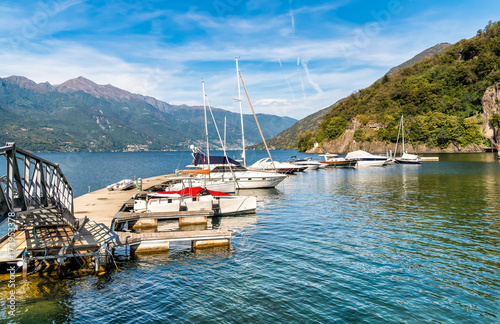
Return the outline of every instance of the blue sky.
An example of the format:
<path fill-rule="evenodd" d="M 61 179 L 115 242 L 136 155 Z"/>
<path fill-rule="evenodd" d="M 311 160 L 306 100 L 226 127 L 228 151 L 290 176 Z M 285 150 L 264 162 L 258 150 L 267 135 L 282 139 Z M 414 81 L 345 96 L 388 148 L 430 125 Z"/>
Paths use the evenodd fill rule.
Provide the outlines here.
<path fill-rule="evenodd" d="M 196 105 L 202 104 L 201 81 L 204 80 L 211 105 L 236 111 L 237 86 L 234 57 L 239 57 L 241 71 L 256 111 L 300 119 L 331 104 L 357 90 L 367 87 L 391 68 L 411 58 L 423 50 L 441 42 L 453 43 L 473 36 L 491 20 L 497 21 L 500 7 L 498 0 L 472 1 L 394 1 L 341 0 L 337 1 L 213 0 L 201 1 L 128 1 L 60 0 L 14 1 L 9 0 L 0 2 L 0 76 L 23 75 L 37 82 L 61 83 L 68 79 L 83 76 L 101 84 L 110 84 L 133 92 L 152 96 L 170 103 Z"/>

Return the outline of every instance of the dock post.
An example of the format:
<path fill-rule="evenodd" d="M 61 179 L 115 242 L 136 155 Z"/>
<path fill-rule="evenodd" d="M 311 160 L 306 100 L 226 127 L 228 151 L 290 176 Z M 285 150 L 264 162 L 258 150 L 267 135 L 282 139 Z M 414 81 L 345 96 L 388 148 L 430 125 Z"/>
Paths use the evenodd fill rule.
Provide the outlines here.
<path fill-rule="evenodd" d="M 100 253 L 98 254 L 94 257 L 95 259 L 95 274 L 97 275 L 99 274 L 100 262 Z"/>
<path fill-rule="evenodd" d="M 23 277 L 26 277 L 27 275 L 27 267 L 28 265 L 26 260 L 23 260 L 22 273 Z"/>
<path fill-rule="evenodd" d="M 125 242 L 126 242 L 126 246 L 125 253 L 128 258 L 130 258 L 131 254 L 130 253 L 130 247 L 128 241 L 128 240 L 130 236 L 127 236 Z"/>

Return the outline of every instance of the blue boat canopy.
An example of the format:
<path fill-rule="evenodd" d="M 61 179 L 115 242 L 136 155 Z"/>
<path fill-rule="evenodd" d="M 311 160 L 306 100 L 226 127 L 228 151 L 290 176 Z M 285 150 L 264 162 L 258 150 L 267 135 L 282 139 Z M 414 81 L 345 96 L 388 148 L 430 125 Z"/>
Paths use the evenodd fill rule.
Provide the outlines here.
<path fill-rule="evenodd" d="M 240 165 L 240 163 L 231 158 L 222 156 L 210 156 L 210 164 L 225 164 Z M 196 166 L 200 164 L 208 164 L 207 156 L 204 154 L 196 152 L 197 153 L 193 153 L 193 164 Z"/>

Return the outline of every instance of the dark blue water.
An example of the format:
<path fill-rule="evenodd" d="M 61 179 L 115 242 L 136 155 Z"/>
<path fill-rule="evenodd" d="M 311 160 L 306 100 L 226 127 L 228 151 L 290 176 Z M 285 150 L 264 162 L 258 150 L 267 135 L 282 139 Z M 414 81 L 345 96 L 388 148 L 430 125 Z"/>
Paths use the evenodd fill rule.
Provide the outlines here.
<path fill-rule="evenodd" d="M 308 172 L 287 178 L 276 190 L 257 190 L 242 193 L 258 195 L 258 214 L 218 219 L 220 226 L 238 230 L 230 249 L 191 253 L 187 246 L 174 246 L 169 254 L 143 255 L 101 277 L 87 276 L 75 279 L 58 280 L 52 277 L 30 277 L 25 281 L 19 280 L 16 286 L 19 298 L 15 322 L 122 323 L 126 322 L 157 323 L 374 323 L 382 322 L 436 323 L 500 323 L 500 166 L 492 154 L 440 154 L 441 162 L 428 162 L 420 166 L 398 165 L 383 168 L 347 169 L 331 169 Z M 145 153 L 96 153 L 40 154 L 45 158 L 59 163 L 72 184 L 77 195 L 85 193 L 89 186 L 94 190 L 121 179 L 166 174 L 189 163 L 191 158 L 187 152 L 149 152 Z M 273 157 L 282 162 L 297 152 L 274 152 Z M 248 152 L 250 162 L 266 155 L 263 151 Z M 5 311 L 1 318 L 9 318 Z"/>

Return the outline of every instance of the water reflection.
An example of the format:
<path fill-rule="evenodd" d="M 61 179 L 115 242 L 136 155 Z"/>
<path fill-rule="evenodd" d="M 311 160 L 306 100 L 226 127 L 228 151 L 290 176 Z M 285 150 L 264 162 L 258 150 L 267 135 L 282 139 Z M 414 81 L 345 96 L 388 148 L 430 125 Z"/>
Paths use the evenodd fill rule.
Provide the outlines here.
<path fill-rule="evenodd" d="M 7 285 L 0 285 L 0 297 L 2 301 L 0 304 L 1 311 L 0 319 L 8 319 L 20 323 L 34 323 L 38 322 L 42 319 L 48 322 L 67 322 L 73 318 L 74 310 L 72 302 L 75 293 L 75 289 L 82 285 L 86 285 L 88 279 L 81 280 L 77 279 L 64 279 L 41 276 L 32 276 L 27 278 L 17 277 L 14 288 Z M 16 316 L 14 318 L 8 314 L 9 309 L 6 303 L 7 297 L 10 295 L 11 289 L 14 289 L 16 298 L 15 309 Z"/>
<path fill-rule="evenodd" d="M 102 279 L 92 277 L 59 282 L 62 293 L 53 298 L 63 305 L 52 303 L 51 296 L 34 291 L 34 304 L 43 301 L 61 308 L 42 315 L 30 307 L 26 313 L 39 315 L 41 320 L 90 322 L 127 321 L 133 311 L 136 321 L 177 322 L 365 322 L 498 322 L 500 251 L 500 165 L 492 154 L 465 154 L 461 155 L 440 155 L 441 162 L 431 162 L 418 166 L 396 165 L 384 168 L 336 169 L 307 172 L 287 178 L 276 190 L 242 191 L 241 195 L 255 195 L 259 198 L 257 214 L 211 218 L 208 228 L 229 228 L 238 232 L 229 248 L 192 253 L 186 244 L 173 244 L 169 254 L 140 255 Z M 177 222 L 158 226 L 163 230 L 177 226 Z M 43 291 L 47 288 L 32 286 Z"/>

